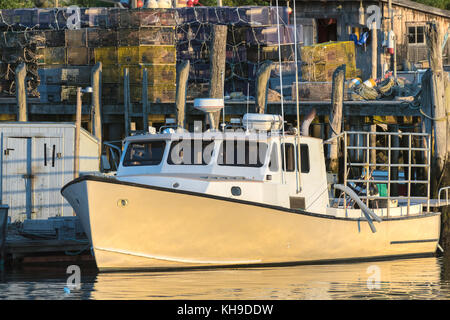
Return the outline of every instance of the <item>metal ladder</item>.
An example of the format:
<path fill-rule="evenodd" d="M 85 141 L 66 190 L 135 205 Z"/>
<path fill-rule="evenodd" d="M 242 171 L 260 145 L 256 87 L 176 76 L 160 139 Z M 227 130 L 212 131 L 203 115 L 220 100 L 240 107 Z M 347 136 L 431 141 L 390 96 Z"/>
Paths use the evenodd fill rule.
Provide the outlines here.
<path fill-rule="evenodd" d="M 366 195 L 361 195 L 360 198 L 365 199 L 367 207 L 369 204 L 369 200 L 387 199 L 387 216 L 389 217 L 391 204 L 391 200 L 407 200 L 407 216 L 410 212 L 411 200 L 426 200 L 427 204 L 427 212 L 430 212 L 430 179 L 431 139 L 430 135 L 425 133 L 395 132 L 381 132 L 345 131 L 341 136 L 344 142 L 344 186 L 348 186 L 350 182 L 366 184 Z M 387 167 L 388 176 L 386 180 L 369 180 L 369 169 L 377 167 Z M 370 196 L 369 192 L 371 183 L 383 183 L 387 184 L 387 196 Z M 386 163 L 370 163 L 370 150 L 381 150 L 387 152 Z M 392 182 L 395 183 L 407 184 L 407 196 L 390 196 Z M 392 163 L 392 151 L 408 151 L 408 164 Z M 427 197 L 411 196 L 411 184 L 426 184 L 427 193 Z M 366 170 L 365 179 L 349 179 L 348 174 L 350 167 L 363 167 L 362 171 Z M 391 167 L 404 168 L 408 168 L 407 175 L 405 171 L 405 180 L 391 180 Z M 427 180 L 412 180 L 412 168 L 425 168 L 427 171 Z M 385 136 L 387 143 L 387 147 L 370 146 L 370 138 L 372 135 L 381 136 Z M 426 163 L 422 164 L 412 164 L 412 152 L 414 151 L 426 152 Z M 392 136 L 406 136 L 408 140 L 408 147 L 392 147 Z M 359 162 L 349 162 L 348 155 L 348 151 L 365 153 L 365 161 Z M 412 142 L 413 137 L 421 139 L 426 143 L 425 147 L 413 147 Z M 361 141 L 363 145 L 352 145 L 350 141 Z M 447 190 L 447 202 L 448 200 L 448 188 Z"/>

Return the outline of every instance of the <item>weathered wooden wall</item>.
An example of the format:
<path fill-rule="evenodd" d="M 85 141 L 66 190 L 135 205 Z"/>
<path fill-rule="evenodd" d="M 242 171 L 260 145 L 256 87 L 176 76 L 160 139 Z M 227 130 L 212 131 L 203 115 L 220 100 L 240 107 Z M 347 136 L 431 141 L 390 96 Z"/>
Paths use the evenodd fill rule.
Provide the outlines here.
<path fill-rule="evenodd" d="M 408 26 L 411 24 L 420 25 L 426 27 L 426 22 L 436 21 L 437 26 L 440 30 L 441 34 L 445 34 L 450 26 L 450 16 L 446 17 L 420 11 L 402 6 L 400 6 L 393 4 L 394 16 L 394 32 L 397 38 L 397 63 L 401 64 L 403 60 L 408 59 L 407 48 L 408 50 Z M 444 60 L 444 64 L 450 64 L 450 45 L 448 41 L 443 52 Z M 383 13 L 386 18 L 388 15 L 388 7 L 386 3 L 383 7 Z M 426 44 L 424 42 L 423 49 L 425 52 L 425 57 L 427 51 Z"/>
<path fill-rule="evenodd" d="M 358 28 L 367 27 L 359 24 L 359 15 L 360 1 L 313 1 L 297 0 L 296 8 L 297 22 L 300 24 L 305 23 L 312 25 L 309 19 L 314 19 L 335 18 L 337 21 L 337 37 L 339 41 L 348 41 L 353 27 Z M 397 65 L 401 66 L 403 61 L 408 58 L 407 53 L 408 27 L 409 23 L 414 23 L 424 25 L 429 21 L 435 20 L 444 35 L 450 25 L 450 16 L 441 15 L 423 11 L 394 4 L 392 5 L 394 12 L 394 29 L 397 39 Z M 380 6 L 383 16 L 381 29 L 377 32 L 378 40 L 379 65 L 378 76 L 381 76 L 381 67 L 385 61 L 390 67 L 391 61 L 391 55 L 385 53 L 386 49 L 382 47 L 382 43 L 385 37 L 385 32 L 389 31 L 390 20 L 386 19 L 388 16 L 388 5 L 387 1 L 361 1 L 366 13 L 365 18 L 368 18 L 367 8 L 372 5 Z M 357 46 L 356 58 L 357 66 L 362 72 L 362 77 L 365 79 L 370 77 L 371 69 L 370 65 L 371 57 L 371 44 L 369 39 L 368 43 L 364 46 Z M 450 41 L 448 41 L 444 51 L 444 64 L 450 64 Z M 314 37 L 317 42 L 317 30 L 312 31 L 312 28 L 305 28 L 304 32 L 307 38 Z M 423 49 L 426 53 L 426 44 L 424 44 Z"/>

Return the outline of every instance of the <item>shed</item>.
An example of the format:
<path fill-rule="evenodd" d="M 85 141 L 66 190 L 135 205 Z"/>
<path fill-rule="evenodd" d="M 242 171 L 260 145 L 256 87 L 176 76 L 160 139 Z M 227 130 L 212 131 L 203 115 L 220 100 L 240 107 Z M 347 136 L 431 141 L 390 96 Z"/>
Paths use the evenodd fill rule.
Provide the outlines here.
<path fill-rule="evenodd" d="M 0 203 L 9 205 L 9 216 L 11 222 L 22 221 L 29 219 L 47 219 L 51 217 L 72 216 L 73 212 L 72 208 L 60 194 L 60 189 L 74 178 L 74 149 L 75 123 L 17 122 L 1 122 L 0 127 Z M 86 130 L 81 129 L 80 138 L 80 175 L 99 172 L 99 141 Z"/>

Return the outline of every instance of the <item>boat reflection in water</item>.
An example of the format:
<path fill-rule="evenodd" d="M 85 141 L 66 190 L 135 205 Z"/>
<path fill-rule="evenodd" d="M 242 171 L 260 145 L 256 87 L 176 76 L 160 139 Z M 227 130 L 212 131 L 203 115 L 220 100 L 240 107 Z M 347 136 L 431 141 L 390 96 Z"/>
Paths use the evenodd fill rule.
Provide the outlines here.
<path fill-rule="evenodd" d="M 441 258 L 425 258 L 346 264 L 310 265 L 276 268 L 213 269 L 205 270 L 174 272 L 127 273 L 98 273 L 89 298 L 96 299 L 449 299 L 450 293 L 448 282 L 444 275 L 445 269 L 442 265 L 443 279 L 441 279 Z"/>

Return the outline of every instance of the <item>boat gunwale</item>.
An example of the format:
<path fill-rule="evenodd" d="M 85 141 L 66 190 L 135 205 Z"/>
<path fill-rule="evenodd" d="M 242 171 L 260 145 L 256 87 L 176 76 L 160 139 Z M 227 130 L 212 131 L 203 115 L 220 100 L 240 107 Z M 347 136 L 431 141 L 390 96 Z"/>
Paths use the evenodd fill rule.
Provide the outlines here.
<path fill-rule="evenodd" d="M 70 186 L 85 181 L 91 181 L 116 184 L 159 191 L 189 195 L 208 198 L 217 200 L 233 202 L 247 205 L 251 205 L 280 211 L 289 213 L 306 215 L 319 218 L 334 219 L 346 221 L 352 221 L 356 222 L 361 221 L 368 221 L 363 217 L 354 218 L 350 217 L 341 217 L 318 213 L 311 212 L 300 209 L 295 209 L 251 201 L 208 194 L 184 190 L 177 190 L 164 187 L 154 186 L 132 182 L 122 181 L 112 177 L 105 177 L 90 175 L 83 175 L 69 182 L 63 186 L 60 192 L 63 195 L 64 190 Z M 391 217 L 381 217 L 382 221 L 395 221 L 402 220 L 423 218 L 441 215 L 441 212 L 428 212 L 415 215 Z"/>

